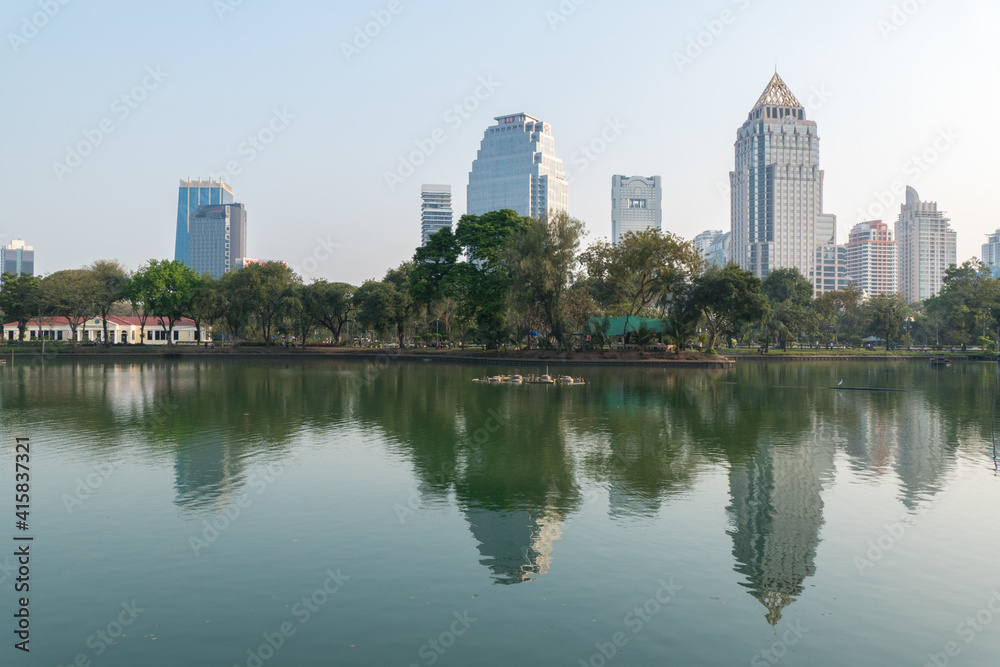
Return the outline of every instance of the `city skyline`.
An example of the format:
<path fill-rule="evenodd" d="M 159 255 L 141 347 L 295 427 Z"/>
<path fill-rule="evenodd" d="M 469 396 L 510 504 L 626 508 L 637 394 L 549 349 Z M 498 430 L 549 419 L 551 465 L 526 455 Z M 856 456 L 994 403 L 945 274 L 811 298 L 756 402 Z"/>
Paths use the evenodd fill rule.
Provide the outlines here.
<path fill-rule="evenodd" d="M 592 241 L 612 234 L 606 182 L 613 173 L 660 174 L 671 206 L 662 228 L 689 239 L 697 230 L 726 228 L 729 217 L 728 173 L 732 168 L 733 131 L 775 66 L 822 130 L 826 211 L 838 215 L 838 238 L 863 219 L 892 221 L 909 185 L 934 196 L 957 222 L 959 262 L 979 255 L 981 245 L 997 227 L 989 196 L 999 139 L 988 133 L 969 141 L 1000 95 L 989 83 L 1000 53 L 987 30 L 1000 8 L 984 0 L 918 4 L 915 11 L 895 16 L 893 4 L 849 2 L 833 7 L 800 7 L 789 2 L 764 5 L 740 0 L 718 8 L 666 6 L 624 10 L 596 3 L 571 4 L 573 11 L 518 2 L 496 16 L 489 35 L 477 31 L 476 11 L 450 1 L 430 7 L 404 4 L 384 27 L 372 22 L 382 6 L 348 9 L 294 1 L 278 7 L 246 3 L 220 11 L 210 3 L 185 1 L 136 13 L 66 5 L 31 38 L 11 43 L 2 77 L 10 89 L 22 91 L 11 109 L 19 128 L 10 149 L 19 159 L 0 168 L 11 192 L 3 236 L 28 238 L 44 251 L 35 270 L 44 273 L 114 257 L 131 267 L 171 255 L 175 235 L 162 214 L 176 204 L 170 184 L 180 173 L 223 178 L 254 212 L 255 232 L 247 253 L 281 257 L 313 278 L 361 282 L 413 256 L 412 208 L 422 183 L 456 183 L 455 210 L 466 210 L 462 188 L 484 128 L 496 114 L 523 109 L 553 124 L 572 190 L 569 213 L 585 222 Z M 203 75 L 204 62 L 222 58 L 233 103 L 226 114 L 210 114 L 190 100 L 211 99 L 219 83 Z M 37 10 L 37 3 L 17 1 L 2 8 L 0 20 L 13 35 Z M 326 191 L 336 204 L 335 217 L 316 210 L 313 196 L 289 202 L 289 191 Z M 538 42 L 530 51 L 495 56 L 512 33 Z M 940 94 L 916 101 L 911 92 L 914 81 L 945 82 Z M 822 23 L 830 39 L 819 42 L 798 28 L 806 20 Z M 428 36 L 449 35 L 437 51 L 413 58 Z M 537 63 L 558 58 L 560 86 Z M 155 211 L 149 224 L 135 224 L 131 208 Z M 617 35 L 628 59 L 648 66 L 621 69 Z M 761 50 L 758 35 L 766 30 L 782 37 Z M 454 73 L 448 77 L 416 76 L 447 65 Z M 249 42 L 267 43 L 253 53 L 239 47 Z M 344 93 L 373 91 L 344 104 Z M 87 37 L 94 33 L 104 37 L 96 48 Z M 317 77 L 334 81 L 333 86 L 315 86 Z"/>

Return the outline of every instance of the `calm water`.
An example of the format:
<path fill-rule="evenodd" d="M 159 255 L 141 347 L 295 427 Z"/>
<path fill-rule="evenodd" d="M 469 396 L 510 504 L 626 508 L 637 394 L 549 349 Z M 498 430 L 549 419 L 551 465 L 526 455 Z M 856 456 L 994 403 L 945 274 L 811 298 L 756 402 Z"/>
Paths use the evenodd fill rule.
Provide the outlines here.
<path fill-rule="evenodd" d="M 284 665 L 925 665 L 994 665 L 1000 652 L 1000 505 L 989 423 L 995 365 L 963 363 L 938 371 L 918 362 L 743 365 L 732 371 L 583 369 L 586 387 L 486 386 L 470 382 L 485 369 L 412 364 L 248 363 L 210 362 L 113 365 L 28 364 L 1 367 L 0 541 L 14 545 L 14 437 L 31 437 L 31 654 L 14 651 L 14 556 L 0 556 L 1 665 L 243 666 Z M 898 392 L 849 391 L 844 386 L 902 389 Z"/>

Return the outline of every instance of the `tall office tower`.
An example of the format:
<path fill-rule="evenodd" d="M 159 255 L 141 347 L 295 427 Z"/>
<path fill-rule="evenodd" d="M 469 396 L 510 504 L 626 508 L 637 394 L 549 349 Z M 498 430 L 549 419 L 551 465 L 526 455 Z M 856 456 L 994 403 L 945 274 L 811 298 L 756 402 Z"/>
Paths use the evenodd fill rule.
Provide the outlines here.
<path fill-rule="evenodd" d="M 526 114 L 496 117 L 497 124 L 487 129 L 469 175 L 467 191 L 467 213 L 475 215 L 505 209 L 515 210 L 519 215 L 541 218 L 550 214 L 568 211 L 568 184 L 566 180 L 562 161 L 557 155 L 550 125 Z"/>
<path fill-rule="evenodd" d="M 190 266 L 190 215 L 201 206 L 231 204 L 235 202 L 232 189 L 228 184 L 211 180 L 204 181 L 200 179 L 196 180 L 189 179 L 180 181 L 175 248 L 175 260 L 182 261 Z"/>
<path fill-rule="evenodd" d="M 816 231 L 817 218 L 823 211 L 823 172 L 819 167 L 819 139 L 815 122 L 806 119 L 804 109 L 776 72 L 738 132 L 735 148 L 735 170 L 730 172 L 732 249 L 734 262 L 763 279 L 775 268 L 795 267 L 806 277 L 815 276 L 816 249 L 821 241 Z"/>
<path fill-rule="evenodd" d="M 214 278 L 219 279 L 225 274 L 240 267 L 246 254 L 246 224 L 247 220 L 245 207 L 239 203 L 235 204 L 201 206 L 190 214 L 189 253 L 188 265 L 199 274 L 208 273 Z"/>
<path fill-rule="evenodd" d="M 982 261 L 989 267 L 994 278 L 1000 277 L 1000 228 L 994 233 L 988 236 L 987 243 L 982 245 Z"/>
<path fill-rule="evenodd" d="M 34 275 L 34 259 L 35 255 L 33 246 L 27 246 L 23 240 L 12 240 L 11 242 L 0 249 L 0 266 L 3 274 L 11 274 L 15 276 L 28 275 Z"/>
<path fill-rule="evenodd" d="M 451 229 L 453 220 L 451 185 L 430 185 L 424 184 L 422 188 L 421 197 L 421 245 L 426 245 L 432 235 L 443 228 Z"/>
<path fill-rule="evenodd" d="M 957 263 L 957 234 L 949 226 L 950 221 L 938 208 L 936 202 L 921 202 L 915 189 L 907 186 L 905 203 L 901 205 L 900 215 L 895 225 L 895 234 L 898 246 L 898 273 L 899 291 L 908 303 L 922 301 L 934 296 L 940 291 L 946 270 Z"/>
<path fill-rule="evenodd" d="M 616 245 L 627 232 L 638 232 L 648 229 L 662 229 L 662 190 L 661 177 L 657 176 L 650 177 L 614 175 L 612 179 L 612 240 Z"/>
<path fill-rule="evenodd" d="M 878 220 L 859 223 L 851 229 L 847 245 L 848 271 L 863 291 L 870 296 L 887 295 L 896 294 L 898 287 L 897 264 L 897 244 L 887 223 Z"/>

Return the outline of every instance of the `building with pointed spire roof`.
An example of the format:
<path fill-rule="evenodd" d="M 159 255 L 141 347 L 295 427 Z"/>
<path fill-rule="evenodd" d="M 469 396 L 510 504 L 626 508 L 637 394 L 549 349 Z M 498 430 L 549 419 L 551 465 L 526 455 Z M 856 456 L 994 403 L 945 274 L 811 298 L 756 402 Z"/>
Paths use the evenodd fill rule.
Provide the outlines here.
<path fill-rule="evenodd" d="M 746 121 L 738 131 L 735 147 L 735 169 L 730 174 L 731 196 L 731 244 L 733 261 L 763 279 L 774 269 L 795 267 L 821 291 L 824 286 L 816 283 L 824 273 L 817 263 L 817 248 L 830 242 L 817 228 L 817 219 L 823 216 L 823 172 L 819 167 L 819 139 L 815 122 L 807 119 L 803 106 L 776 72 L 750 112 Z"/>

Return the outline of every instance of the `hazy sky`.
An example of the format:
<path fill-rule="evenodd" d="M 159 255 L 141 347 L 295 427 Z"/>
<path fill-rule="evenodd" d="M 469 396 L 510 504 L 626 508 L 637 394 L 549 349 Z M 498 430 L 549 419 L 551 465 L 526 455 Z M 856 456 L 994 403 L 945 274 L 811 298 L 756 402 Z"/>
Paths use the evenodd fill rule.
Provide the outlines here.
<path fill-rule="evenodd" d="M 523 111 L 549 122 L 570 177 L 570 213 L 586 222 L 590 240 L 610 235 L 610 177 L 614 174 L 663 176 L 665 229 L 690 238 L 703 229 L 729 229 L 728 177 L 737 132 L 776 67 L 819 127 L 826 211 L 838 215 L 839 241 L 860 219 L 896 219 L 906 183 L 947 211 L 957 232 L 959 261 L 979 254 L 984 235 L 1000 227 L 996 204 L 1000 54 L 998 0 L 940 0 L 807 2 L 787 0 L 716 0 L 708 2 L 577 0 L 491 3 L 444 1 L 175 0 L 168 2 L 53 0 L 5 0 L 0 11 L 4 40 L 0 53 L 7 137 L 0 181 L 4 184 L 0 239 L 23 238 L 36 249 L 37 271 L 47 273 L 113 257 L 134 268 L 149 258 L 173 258 L 178 180 L 224 174 L 249 212 L 248 255 L 288 261 L 308 277 L 359 282 L 410 258 L 419 240 L 419 194 L 422 183 L 451 183 L 457 219 L 465 210 L 465 186 L 483 133 L 494 117 Z M 399 163 L 424 146 L 412 174 Z M 390 186 L 386 173 L 405 176 Z"/>

